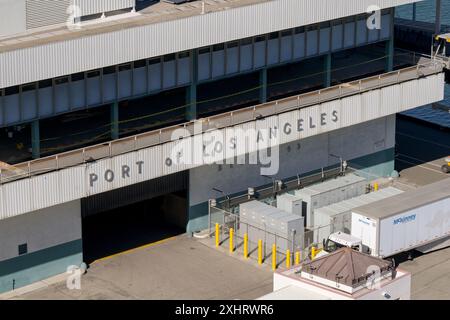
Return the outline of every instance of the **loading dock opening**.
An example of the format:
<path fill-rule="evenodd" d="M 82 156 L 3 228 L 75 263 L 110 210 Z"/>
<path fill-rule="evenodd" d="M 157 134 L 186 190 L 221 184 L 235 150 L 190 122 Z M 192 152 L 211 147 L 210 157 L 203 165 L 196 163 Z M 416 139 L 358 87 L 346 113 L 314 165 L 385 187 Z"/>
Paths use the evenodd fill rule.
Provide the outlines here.
<path fill-rule="evenodd" d="M 95 195 L 81 200 L 83 253 L 84 262 L 89 263 L 99 259 L 177 235 L 186 232 L 188 205 L 187 199 L 188 179 L 188 171 L 178 173 L 146 181 Z"/>
<path fill-rule="evenodd" d="M 85 217 L 82 220 L 83 258 L 86 263 L 91 263 L 97 260 L 143 246 L 175 236 L 185 232 L 187 207 L 186 198 L 187 191 L 181 191 L 168 194 L 133 204 L 110 210 Z"/>

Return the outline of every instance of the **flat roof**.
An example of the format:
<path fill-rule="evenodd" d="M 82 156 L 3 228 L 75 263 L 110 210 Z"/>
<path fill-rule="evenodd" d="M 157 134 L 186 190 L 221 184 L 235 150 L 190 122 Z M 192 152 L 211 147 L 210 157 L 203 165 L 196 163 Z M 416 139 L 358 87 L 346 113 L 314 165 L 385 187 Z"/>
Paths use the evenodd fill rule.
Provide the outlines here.
<path fill-rule="evenodd" d="M 304 288 L 298 287 L 293 285 L 289 285 L 278 290 L 256 299 L 257 300 L 331 300 L 331 298 L 323 294 Z"/>
<path fill-rule="evenodd" d="M 300 199 L 302 195 L 315 195 L 337 189 L 360 182 L 366 181 L 365 178 L 352 173 L 343 176 L 339 176 L 335 178 L 322 182 L 300 189 L 296 192 L 296 196 L 300 197 Z"/>
<path fill-rule="evenodd" d="M 116 31 L 124 29 L 170 21 L 202 14 L 202 1 L 196 1 L 179 4 L 174 4 L 161 1 L 150 6 L 134 14 L 127 14 L 109 17 L 103 20 L 98 19 L 94 22 L 88 21 L 81 24 L 82 28 L 71 30 L 64 24 L 60 24 L 36 29 L 32 29 L 24 33 L 5 37 L 0 37 L 0 53 L 10 51 L 62 41 Z M 250 5 L 273 1 L 274 0 L 205 0 L 205 11 L 208 13 Z"/>
<path fill-rule="evenodd" d="M 448 178 L 419 188 L 415 190 L 405 192 L 395 196 L 353 209 L 352 211 L 370 218 L 377 219 L 385 218 L 399 214 L 406 211 L 450 197 L 450 178 Z"/>

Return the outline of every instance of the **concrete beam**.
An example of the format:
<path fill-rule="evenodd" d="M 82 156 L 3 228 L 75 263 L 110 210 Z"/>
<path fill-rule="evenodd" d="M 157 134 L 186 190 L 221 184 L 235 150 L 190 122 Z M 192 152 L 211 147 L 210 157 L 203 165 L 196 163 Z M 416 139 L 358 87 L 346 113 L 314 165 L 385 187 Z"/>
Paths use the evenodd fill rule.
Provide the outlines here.
<path fill-rule="evenodd" d="M 261 104 L 267 102 L 267 68 L 264 68 L 260 70 L 260 94 L 259 92 L 260 99 L 259 99 Z"/>
<path fill-rule="evenodd" d="M 330 52 L 329 54 L 325 55 L 324 58 L 324 87 L 330 87 L 331 85 L 331 80 L 332 82 L 331 76 L 332 58 L 332 56 Z"/>
<path fill-rule="evenodd" d="M 34 120 L 36 121 L 31 122 L 31 132 L 32 152 L 32 159 L 36 159 L 40 158 L 40 131 L 39 120 Z"/>
<path fill-rule="evenodd" d="M 112 106 L 110 108 L 111 112 L 111 139 L 114 140 L 119 138 L 119 104 L 120 103 L 116 102 L 110 105 Z"/>
<path fill-rule="evenodd" d="M 186 89 L 186 120 L 190 121 L 191 120 L 195 120 L 197 117 L 197 94 L 198 72 L 198 50 L 191 50 L 191 55 L 190 53 L 191 59 L 191 83 Z"/>

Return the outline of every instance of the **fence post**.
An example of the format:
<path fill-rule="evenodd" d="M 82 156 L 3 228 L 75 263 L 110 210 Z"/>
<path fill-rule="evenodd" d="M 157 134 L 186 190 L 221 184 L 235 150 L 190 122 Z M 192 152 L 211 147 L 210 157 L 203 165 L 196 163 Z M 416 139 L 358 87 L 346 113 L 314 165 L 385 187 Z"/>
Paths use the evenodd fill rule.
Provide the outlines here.
<path fill-rule="evenodd" d="M 314 245 L 311 249 L 311 260 L 314 260 L 316 255 L 316 248 Z"/>
<path fill-rule="evenodd" d="M 289 249 L 287 249 L 286 254 L 286 268 L 289 269 L 290 269 L 291 265 L 291 254 Z"/>
<path fill-rule="evenodd" d="M 215 226 L 215 243 L 216 247 L 219 247 L 220 242 L 219 239 L 220 241 L 219 236 L 219 223 L 216 223 Z"/>
<path fill-rule="evenodd" d="M 232 228 L 230 228 L 229 235 L 229 252 L 232 253 L 234 252 L 234 246 L 233 242 L 234 234 L 234 229 Z"/>
<path fill-rule="evenodd" d="M 300 263 L 300 251 L 297 251 L 295 255 L 295 264 L 297 267 Z"/>
<path fill-rule="evenodd" d="M 247 259 L 248 257 L 248 235 L 246 232 L 244 235 L 244 258 Z"/>
<path fill-rule="evenodd" d="M 258 240 L 258 264 L 261 265 L 262 265 L 262 240 Z"/>
<path fill-rule="evenodd" d="M 273 244 L 272 249 L 272 270 L 274 271 L 276 270 L 277 256 L 277 249 L 275 244 Z"/>

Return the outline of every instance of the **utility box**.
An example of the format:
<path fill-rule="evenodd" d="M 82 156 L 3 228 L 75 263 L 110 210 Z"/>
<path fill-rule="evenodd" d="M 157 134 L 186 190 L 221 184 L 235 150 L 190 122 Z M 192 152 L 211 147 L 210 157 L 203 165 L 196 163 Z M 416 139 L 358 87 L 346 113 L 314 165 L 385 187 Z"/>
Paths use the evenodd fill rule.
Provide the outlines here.
<path fill-rule="evenodd" d="M 314 242 L 321 243 L 323 240 L 328 238 L 330 234 L 340 231 L 349 234 L 351 233 L 351 214 L 352 210 L 358 207 L 395 196 L 403 192 L 403 191 L 393 187 L 390 187 L 366 194 L 327 206 L 314 210 Z"/>
<path fill-rule="evenodd" d="M 352 174 L 347 174 L 349 175 L 339 177 L 295 191 L 295 195 L 303 200 L 304 204 L 303 209 L 306 213 L 306 225 L 309 229 L 314 227 L 314 210 L 325 206 L 359 196 L 366 193 L 367 182 L 365 178 Z"/>
<path fill-rule="evenodd" d="M 288 214 L 290 215 L 282 217 L 278 220 L 276 234 L 282 237 L 277 243 L 278 248 L 284 253 L 289 248 L 292 252 L 299 249 L 303 249 L 304 227 L 304 218 L 296 215 Z"/>
<path fill-rule="evenodd" d="M 305 212 L 303 212 L 303 201 L 300 197 L 286 193 L 281 195 L 277 196 L 277 208 L 286 212 L 303 217 L 305 216 Z"/>
<path fill-rule="evenodd" d="M 255 243 L 259 240 L 263 240 L 267 246 L 277 245 L 278 249 L 283 252 L 288 249 L 297 249 L 303 244 L 304 232 L 304 218 L 298 215 L 289 213 L 259 201 L 251 201 L 240 205 L 240 216 L 239 235 L 242 237 L 247 232 L 250 242 Z"/>

